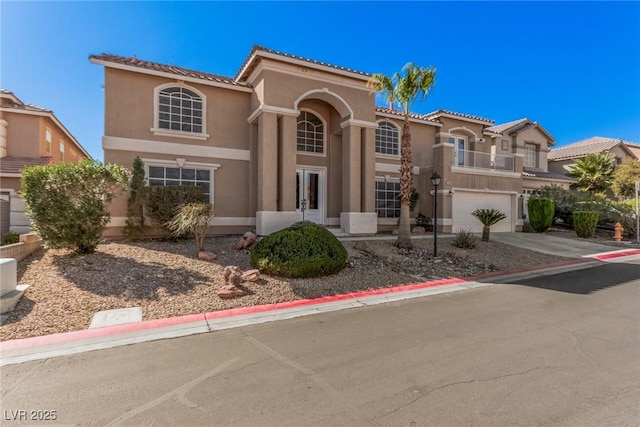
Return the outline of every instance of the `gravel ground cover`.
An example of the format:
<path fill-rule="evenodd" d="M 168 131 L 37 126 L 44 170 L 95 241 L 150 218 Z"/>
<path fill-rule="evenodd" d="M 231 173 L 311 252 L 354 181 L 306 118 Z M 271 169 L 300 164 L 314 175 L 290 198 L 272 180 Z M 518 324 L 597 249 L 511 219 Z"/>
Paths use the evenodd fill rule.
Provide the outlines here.
<path fill-rule="evenodd" d="M 224 283 L 220 273 L 225 265 L 236 265 L 244 270 L 251 269 L 248 251 L 233 249 L 240 236 L 208 237 L 205 248 L 216 253 L 219 258 L 213 262 L 196 259 L 197 248 L 192 239 L 178 242 L 162 241 L 113 241 L 99 245 L 95 254 L 77 255 L 67 250 L 40 250 L 18 264 L 18 283 L 31 285 L 0 328 L 0 341 L 87 329 L 95 312 L 105 310 L 141 306 L 144 320 L 154 319 L 325 296 L 386 287 L 438 278 L 463 277 L 521 267 L 557 262 L 559 258 L 493 242 L 479 242 L 475 250 L 456 249 L 448 238 L 439 239 L 438 258 L 433 257 L 433 241 L 429 239 L 414 239 L 415 248 L 411 251 L 397 250 L 392 240 L 344 242 L 349 253 L 348 266 L 338 275 L 309 279 L 287 279 L 264 276 L 256 283 L 246 282 L 242 285 L 248 295 L 232 299 L 221 300 L 215 293 Z"/>

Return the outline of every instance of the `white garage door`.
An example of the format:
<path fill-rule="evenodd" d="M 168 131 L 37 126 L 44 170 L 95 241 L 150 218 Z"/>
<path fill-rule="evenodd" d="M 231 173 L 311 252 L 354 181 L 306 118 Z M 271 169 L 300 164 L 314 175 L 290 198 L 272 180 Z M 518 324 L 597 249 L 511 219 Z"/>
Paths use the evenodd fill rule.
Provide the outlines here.
<path fill-rule="evenodd" d="M 504 194 L 456 191 L 453 196 L 453 204 L 452 208 L 453 222 L 453 232 L 455 233 L 461 229 L 470 230 L 474 232 L 482 232 L 483 227 L 480 221 L 470 214 L 477 209 L 496 209 L 506 214 L 506 218 L 491 227 L 491 232 L 509 232 L 514 231 L 512 224 L 513 220 L 512 203 L 512 195 Z"/>

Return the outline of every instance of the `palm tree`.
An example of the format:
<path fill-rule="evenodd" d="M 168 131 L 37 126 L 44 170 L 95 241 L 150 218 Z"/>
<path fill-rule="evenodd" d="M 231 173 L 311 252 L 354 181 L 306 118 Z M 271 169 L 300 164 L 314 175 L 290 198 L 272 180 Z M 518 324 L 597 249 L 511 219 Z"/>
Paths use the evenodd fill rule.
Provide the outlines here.
<path fill-rule="evenodd" d="M 481 240 L 487 242 L 489 241 L 490 235 L 490 227 L 500 221 L 506 218 L 506 215 L 502 212 L 495 209 L 478 209 L 471 213 L 475 217 L 483 224 L 483 231 Z"/>
<path fill-rule="evenodd" d="M 576 179 L 578 183 L 572 184 L 572 188 L 576 188 L 585 192 L 596 193 L 603 193 L 610 188 L 613 182 L 616 162 L 614 155 L 607 153 L 592 153 L 574 161 L 568 175 Z"/>
<path fill-rule="evenodd" d="M 434 67 L 422 68 L 408 62 L 403 68 L 401 72 L 397 72 L 390 76 L 378 73 L 371 76 L 366 85 L 372 89 L 372 93 L 379 93 L 383 95 L 388 103 L 393 106 L 397 103 L 401 107 L 404 117 L 404 123 L 402 131 L 400 178 L 400 218 L 398 236 L 395 245 L 400 248 L 412 249 L 410 226 L 411 176 L 412 159 L 411 148 L 411 137 L 409 119 L 412 106 L 418 97 L 424 100 L 429 93 L 435 82 L 436 69 Z"/>

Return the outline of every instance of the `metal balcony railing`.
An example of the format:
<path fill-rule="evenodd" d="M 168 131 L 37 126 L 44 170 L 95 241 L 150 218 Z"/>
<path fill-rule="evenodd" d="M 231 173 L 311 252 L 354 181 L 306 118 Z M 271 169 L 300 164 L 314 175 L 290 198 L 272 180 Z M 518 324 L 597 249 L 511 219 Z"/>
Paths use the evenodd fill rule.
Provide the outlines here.
<path fill-rule="evenodd" d="M 467 150 L 453 150 L 453 166 L 476 169 L 503 171 L 511 172 L 515 172 L 515 161 L 513 156 L 507 155 L 503 155 Z"/>

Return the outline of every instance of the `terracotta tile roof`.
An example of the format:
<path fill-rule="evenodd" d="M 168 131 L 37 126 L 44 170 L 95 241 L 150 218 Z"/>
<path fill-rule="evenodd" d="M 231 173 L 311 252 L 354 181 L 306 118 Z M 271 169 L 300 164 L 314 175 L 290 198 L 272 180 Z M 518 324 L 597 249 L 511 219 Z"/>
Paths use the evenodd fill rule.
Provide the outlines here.
<path fill-rule="evenodd" d="M 539 171 L 523 170 L 522 174 L 524 177 L 550 179 L 559 180 L 575 182 L 575 179 L 569 177 L 558 173 L 552 172 Z"/>
<path fill-rule="evenodd" d="M 122 65 L 155 71 L 173 74 L 180 76 L 193 78 L 213 82 L 222 83 L 235 86 L 250 87 L 250 85 L 238 82 L 232 78 L 204 72 L 189 69 L 167 64 L 163 64 L 142 60 L 135 57 L 125 57 L 109 54 L 103 54 L 99 55 L 90 55 L 90 60 L 109 62 Z"/>
<path fill-rule="evenodd" d="M 514 127 L 521 124 L 528 123 L 530 122 L 528 118 L 522 118 L 520 119 L 501 124 L 488 127 L 485 130 L 490 132 L 501 133 Z"/>
<path fill-rule="evenodd" d="M 240 68 L 235 78 L 239 81 L 247 77 L 252 71 L 254 67 L 253 66 L 245 69 L 254 57 L 257 52 L 263 52 L 284 57 L 327 67 L 360 75 L 367 78 L 371 76 L 371 74 L 345 67 L 335 65 L 328 63 L 307 58 L 271 49 L 258 45 L 254 45 L 252 49 Z"/>
<path fill-rule="evenodd" d="M 376 113 L 381 113 L 395 115 L 400 118 L 404 118 L 404 112 L 397 110 L 392 110 L 389 108 L 379 106 L 375 106 Z M 428 119 L 425 115 L 414 113 L 410 113 L 409 116 L 410 118 L 423 121 L 441 126 L 439 122 Z"/>
<path fill-rule="evenodd" d="M 428 119 L 433 119 L 445 114 L 456 116 L 463 118 L 471 119 L 485 122 L 491 124 L 495 123 L 493 120 L 485 118 L 478 116 L 467 114 L 455 112 L 448 110 L 440 109 L 435 111 L 434 111 L 425 115 Z"/>
<path fill-rule="evenodd" d="M 51 157 L 16 157 L 8 156 L 6 157 L 0 158 L 0 174 L 13 174 L 20 173 L 23 168 L 28 166 L 45 165 L 51 161 Z"/>
<path fill-rule="evenodd" d="M 621 146 L 633 156 L 633 152 L 625 145 L 630 142 L 609 138 L 596 136 L 552 150 L 548 154 L 548 160 L 562 160 L 582 157 L 588 154 L 607 152 L 617 146 Z"/>
<path fill-rule="evenodd" d="M 43 112 L 48 113 L 52 113 L 52 110 L 47 109 L 31 104 L 26 104 L 19 99 L 14 93 L 8 90 L 4 89 L 0 89 L 0 95 L 3 99 L 2 106 L 6 108 L 16 108 L 29 111 Z"/>

